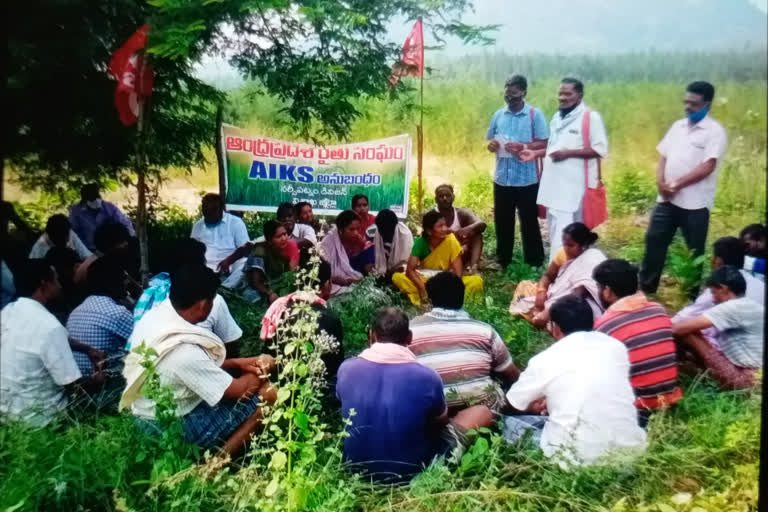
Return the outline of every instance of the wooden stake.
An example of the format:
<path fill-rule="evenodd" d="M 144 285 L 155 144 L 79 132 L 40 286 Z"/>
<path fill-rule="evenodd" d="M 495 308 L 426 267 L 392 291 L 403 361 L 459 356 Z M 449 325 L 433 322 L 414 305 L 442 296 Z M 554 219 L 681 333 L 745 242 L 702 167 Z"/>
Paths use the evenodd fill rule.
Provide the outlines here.
<path fill-rule="evenodd" d="M 136 230 L 140 249 L 140 274 L 142 287 L 147 287 L 150 273 L 149 266 L 147 222 L 147 204 L 146 193 L 147 189 L 146 178 L 147 169 L 146 148 L 146 140 L 150 108 L 150 96 L 146 96 L 139 104 L 137 124 L 136 158 L 135 167 L 137 175 L 137 187 L 138 197 Z M 146 71 L 146 55 L 142 60 L 139 77 Z"/>

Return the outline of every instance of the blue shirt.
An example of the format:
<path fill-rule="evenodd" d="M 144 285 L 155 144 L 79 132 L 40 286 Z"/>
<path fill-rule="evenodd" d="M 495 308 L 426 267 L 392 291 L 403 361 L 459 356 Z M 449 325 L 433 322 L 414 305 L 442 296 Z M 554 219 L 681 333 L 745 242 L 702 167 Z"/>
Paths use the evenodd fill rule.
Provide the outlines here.
<path fill-rule="evenodd" d="M 401 481 L 405 477 L 409 477 L 422 470 L 436 454 L 439 446 L 439 429 L 431 424 L 446 408 L 442 380 L 435 371 L 416 362 L 391 364 L 380 364 L 356 357 L 345 361 L 338 370 L 336 392 L 341 402 L 343 418 L 350 418 L 351 424 L 347 429 L 349 435 L 344 442 L 344 457 L 354 468 L 379 480 Z M 355 410 L 355 415 L 350 417 L 350 409 Z"/>
<path fill-rule="evenodd" d="M 92 251 L 95 249 L 94 235 L 97 229 L 104 224 L 111 223 L 115 223 L 122 224 L 127 230 L 130 236 L 135 236 L 134 228 L 129 218 L 116 206 L 112 202 L 102 201 L 102 206 L 97 210 L 90 209 L 84 203 L 78 203 L 71 208 L 69 219 L 73 230 L 87 247 Z"/>
<path fill-rule="evenodd" d="M 511 112 L 506 105 L 493 114 L 486 136 L 488 141 L 499 135 L 517 142 L 530 143 L 535 139 L 540 140 L 548 139 L 548 131 L 547 120 L 540 110 L 525 103 L 522 109 L 516 113 Z M 522 162 L 516 157 L 497 157 L 494 180 L 496 184 L 504 186 L 526 186 L 534 184 L 538 181 L 535 161 L 527 162 Z M 533 123 L 531 119 L 530 110 L 533 109 Z"/>
<path fill-rule="evenodd" d="M 132 314 L 123 306 L 106 296 L 95 295 L 89 297 L 72 312 L 68 319 L 66 327 L 70 337 L 75 340 L 86 344 L 96 349 L 104 351 L 107 357 L 107 370 L 116 372 L 122 365 L 122 359 L 125 354 L 124 348 L 133 328 L 133 321 Z M 93 372 L 92 363 L 86 354 L 74 350 L 73 355 L 82 375 L 89 375 Z"/>

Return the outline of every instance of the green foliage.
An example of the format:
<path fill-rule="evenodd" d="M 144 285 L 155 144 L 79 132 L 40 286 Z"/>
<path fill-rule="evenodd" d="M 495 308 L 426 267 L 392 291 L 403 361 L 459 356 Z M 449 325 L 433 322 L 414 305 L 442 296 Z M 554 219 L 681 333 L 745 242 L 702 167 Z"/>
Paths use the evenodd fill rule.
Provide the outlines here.
<path fill-rule="evenodd" d="M 704 268 L 708 260 L 706 253 L 694 258 L 693 252 L 686 247 L 680 240 L 676 240 L 670 248 L 668 260 L 668 267 L 667 272 L 679 281 L 682 290 L 685 294 L 694 289 L 698 289 L 702 281 Z"/>

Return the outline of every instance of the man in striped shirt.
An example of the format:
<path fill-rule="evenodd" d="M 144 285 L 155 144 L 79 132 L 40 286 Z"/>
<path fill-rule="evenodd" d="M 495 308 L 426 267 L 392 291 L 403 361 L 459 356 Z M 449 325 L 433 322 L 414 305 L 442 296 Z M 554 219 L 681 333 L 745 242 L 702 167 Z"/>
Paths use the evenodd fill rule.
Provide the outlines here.
<path fill-rule="evenodd" d="M 441 272 L 426 282 L 426 289 L 433 308 L 430 312 L 413 319 L 410 325 L 414 337 L 409 347 L 417 357 L 418 362 L 436 371 L 443 381 L 446 400 L 451 415 L 470 406 L 482 404 L 495 411 L 506 410 L 507 403 L 501 385 L 507 388 L 519 378 L 520 371 L 513 363 L 507 347 L 499 335 L 490 325 L 471 319 L 468 313 L 463 310 L 464 284 L 460 278 L 449 272 Z"/>
<path fill-rule="evenodd" d="M 640 425 L 645 427 L 651 412 L 675 404 L 683 395 L 677 383 L 677 369 L 676 349 L 671 330 L 671 321 L 663 306 L 648 300 L 642 292 L 638 292 L 638 270 L 626 260 L 610 259 L 598 265 L 593 272 L 593 277 L 598 285 L 601 299 L 607 310 L 595 323 L 595 330 L 609 335 L 625 344 L 629 352 L 630 366 L 630 381 L 635 393 Z"/>

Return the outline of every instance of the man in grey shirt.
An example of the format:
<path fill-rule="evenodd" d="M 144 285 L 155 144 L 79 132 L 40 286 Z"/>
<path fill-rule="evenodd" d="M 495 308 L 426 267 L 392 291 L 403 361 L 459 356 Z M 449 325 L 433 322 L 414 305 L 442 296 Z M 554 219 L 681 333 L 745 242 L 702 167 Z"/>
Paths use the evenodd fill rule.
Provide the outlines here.
<path fill-rule="evenodd" d="M 747 282 L 735 266 L 723 266 L 713 271 L 707 282 L 716 305 L 700 316 L 688 320 L 673 324 L 672 330 L 682 347 L 693 352 L 695 358 L 724 389 L 740 389 L 754 386 L 756 370 L 762 368 L 763 352 L 763 327 L 764 307 L 744 296 Z M 701 330 L 714 326 L 721 332 L 720 349 L 715 348 L 702 336 Z"/>

